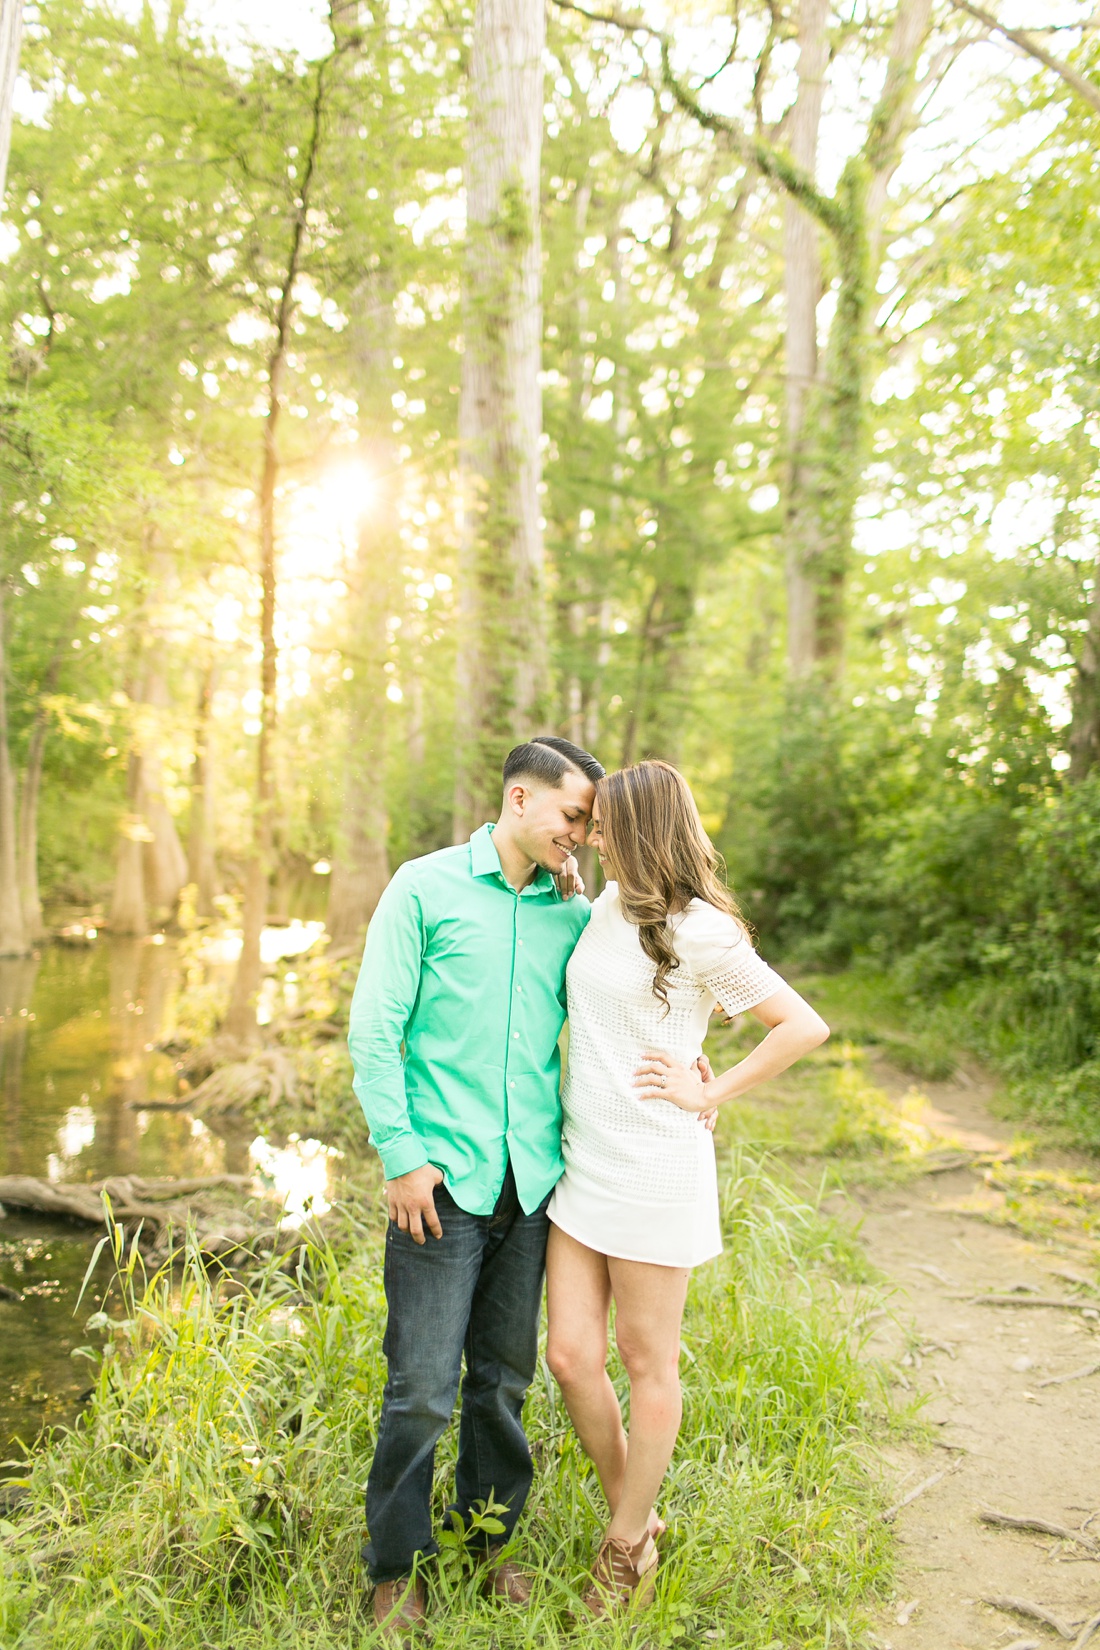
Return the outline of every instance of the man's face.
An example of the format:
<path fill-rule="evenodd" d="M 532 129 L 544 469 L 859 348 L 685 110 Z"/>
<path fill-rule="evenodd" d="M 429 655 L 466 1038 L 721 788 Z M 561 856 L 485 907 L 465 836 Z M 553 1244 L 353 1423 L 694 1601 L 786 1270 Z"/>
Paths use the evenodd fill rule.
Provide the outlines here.
<path fill-rule="evenodd" d="M 531 789 L 517 784 L 509 790 L 508 797 L 516 817 L 514 839 L 533 862 L 555 874 L 560 872 L 567 858 L 585 843 L 589 818 L 595 795 L 595 786 L 582 774 L 567 770 L 558 788 L 542 787 Z"/>

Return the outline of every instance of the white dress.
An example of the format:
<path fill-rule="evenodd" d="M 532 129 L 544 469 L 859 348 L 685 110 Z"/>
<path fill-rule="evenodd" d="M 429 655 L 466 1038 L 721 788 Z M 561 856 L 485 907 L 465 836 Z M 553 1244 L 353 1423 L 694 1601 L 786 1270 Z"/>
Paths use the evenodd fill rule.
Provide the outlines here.
<path fill-rule="evenodd" d="M 714 1139 L 698 1116 L 669 1102 L 640 1099 L 631 1079 L 646 1053 L 660 1051 L 687 1065 L 697 1060 L 716 1002 L 730 1015 L 751 1008 L 772 995 L 784 983 L 758 956 L 734 918 L 697 898 L 670 920 L 680 966 L 667 977 L 668 1013 L 652 990 L 656 966 L 641 948 L 638 929 L 623 916 L 616 883 L 610 883 L 594 904 L 591 917 L 567 967 L 569 1050 L 562 1100 L 564 1173 L 554 1192 L 547 1213 L 558 1227 L 588 1247 L 611 1257 L 690 1268 L 722 1252 Z"/>

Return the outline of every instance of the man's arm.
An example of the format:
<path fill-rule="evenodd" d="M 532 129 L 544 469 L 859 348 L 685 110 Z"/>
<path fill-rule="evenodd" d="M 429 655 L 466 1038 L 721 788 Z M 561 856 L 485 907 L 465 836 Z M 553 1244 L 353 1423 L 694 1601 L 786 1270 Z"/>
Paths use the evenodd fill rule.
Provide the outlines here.
<path fill-rule="evenodd" d="M 420 903 L 409 876 L 399 869 L 384 892 L 369 926 L 363 959 L 350 1010 L 348 1042 L 354 1069 L 354 1086 L 383 1165 L 390 1216 L 419 1243 L 424 1241 L 423 1224 L 438 1238 L 442 1233 L 434 1205 L 433 1189 L 444 1177 L 428 1160 L 424 1146 L 411 1123 L 405 1088 L 402 1046 L 419 990 L 426 931 Z"/>

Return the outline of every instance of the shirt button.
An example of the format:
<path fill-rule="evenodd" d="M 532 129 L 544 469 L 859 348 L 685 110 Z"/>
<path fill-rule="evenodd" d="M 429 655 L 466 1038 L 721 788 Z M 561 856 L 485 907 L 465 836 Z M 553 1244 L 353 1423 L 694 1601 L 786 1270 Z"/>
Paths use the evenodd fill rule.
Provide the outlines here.
<path fill-rule="evenodd" d="M 517 993 L 522 993 L 522 987 L 517 984 L 515 988 Z"/>
<path fill-rule="evenodd" d="M 520 1035 L 518 1032 L 513 1032 L 513 1040 L 518 1040 Z"/>
<path fill-rule="evenodd" d="M 515 1081 L 510 1081 L 508 1085 L 510 1090 L 515 1088 Z"/>

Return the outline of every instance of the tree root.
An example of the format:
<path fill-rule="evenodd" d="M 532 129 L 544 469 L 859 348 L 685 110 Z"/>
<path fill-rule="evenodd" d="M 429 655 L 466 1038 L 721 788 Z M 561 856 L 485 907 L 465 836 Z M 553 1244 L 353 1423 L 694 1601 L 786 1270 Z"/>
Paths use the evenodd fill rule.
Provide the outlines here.
<path fill-rule="evenodd" d="M 1079 1531 L 1038 1517 L 1009 1515 L 992 1509 L 986 1509 L 979 1512 L 979 1518 L 986 1524 L 1041 1533 L 1063 1540 L 1074 1542 L 1093 1554 L 1100 1553 L 1100 1546 L 1094 1538 Z"/>
<path fill-rule="evenodd" d="M 1025 1616 L 1042 1622 L 1051 1628 L 1067 1641 L 1072 1641 L 1077 1639 L 1080 1620 L 1068 1623 L 1046 1607 L 1028 1600 L 1010 1595 L 983 1595 L 984 1602 L 999 1610 Z"/>
<path fill-rule="evenodd" d="M 44 1214 L 57 1215 L 100 1226 L 104 1220 L 103 1192 L 110 1198 L 113 1216 L 120 1221 L 143 1220 L 159 1227 L 186 1214 L 186 1201 L 199 1194 L 223 1188 L 242 1191 L 251 1185 L 251 1176 L 222 1175 L 171 1181 L 148 1181 L 136 1176 L 116 1176 L 91 1184 L 57 1184 L 27 1176 L 0 1177 L 0 1204 Z"/>
<path fill-rule="evenodd" d="M 1087 1299 L 1075 1300 L 1020 1292 L 1016 1294 L 993 1294 L 968 1297 L 968 1304 L 1015 1307 L 1056 1308 L 1079 1311 L 1086 1310 L 1095 1312 L 1097 1307 L 1095 1302 Z"/>
<path fill-rule="evenodd" d="M 1073 1650 L 1083 1650 L 1087 1643 L 1100 1628 L 1100 1613 L 1097 1613 L 1086 1622 L 1074 1643 Z"/>
<path fill-rule="evenodd" d="M 1036 1384 L 1040 1387 L 1047 1387 L 1089 1377 L 1100 1372 L 1100 1361 L 1096 1361 L 1060 1376 L 1050 1377 Z"/>
<path fill-rule="evenodd" d="M 884 1522 L 891 1522 L 899 1512 L 924 1493 L 961 1467 L 963 1461 L 957 1460 L 947 1467 L 938 1471 L 911 1490 L 881 1515 Z"/>
<path fill-rule="evenodd" d="M 298 1074 L 293 1057 L 275 1046 L 256 1053 L 246 1059 L 234 1059 L 220 1065 L 194 1088 L 176 1100 L 134 1103 L 133 1110 L 178 1110 L 193 1109 L 201 1116 L 226 1116 L 243 1111 L 259 1098 L 265 1097 L 273 1104 L 294 1100 L 297 1092 Z"/>

